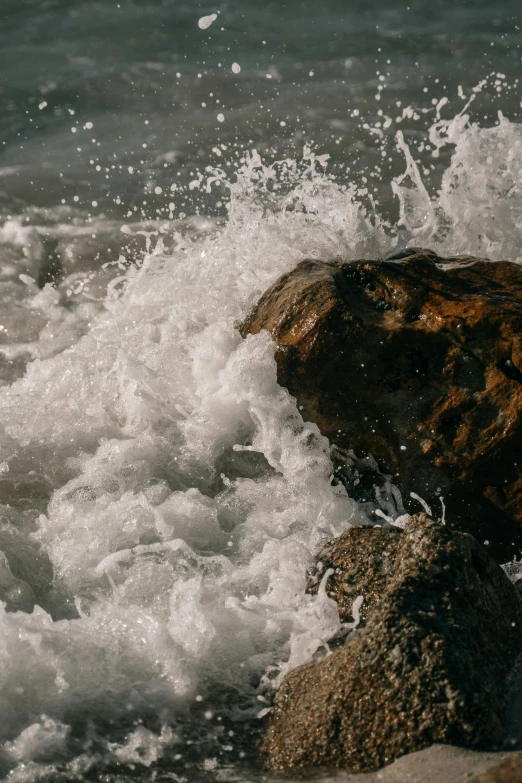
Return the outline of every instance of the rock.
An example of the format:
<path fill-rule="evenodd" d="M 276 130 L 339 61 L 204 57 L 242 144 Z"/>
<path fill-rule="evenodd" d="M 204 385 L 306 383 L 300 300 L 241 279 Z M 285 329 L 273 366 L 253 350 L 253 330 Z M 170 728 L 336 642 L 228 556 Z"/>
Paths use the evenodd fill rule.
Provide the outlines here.
<path fill-rule="evenodd" d="M 486 772 L 472 779 L 471 783 L 520 783 L 522 780 L 522 755 L 513 755 L 500 764 L 495 766 Z"/>
<path fill-rule="evenodd" d="M 350 618 L 353 596 L 364 595 L 361 626 L 351 632 L 341 649 L 288 673 L 277 692 L 263 749 L 271 771 L 287 771 L 317 767 L 341 767 L 356 771 L 375 770 L 406 754 L 439 742 L 477 748 L 493 747 L 502 741 L 506 699 L 505 679 L 522 647 L 522 600 L 504 572 L 472 536 L 454 530 L 421 514 L 411 519 L 404 532 L 383 528 L 352 528 L 319 551 L 317 571 L 310 579 L 310 591 L 315 591 L 326 568 L 336 568 L 327 585 L 327 592 L 337 599 L 342 622 Z"/>
<path fill-rule="evenodd" d="M 328 579 L 327 594 L 336 601 L 341 622 L 345 622 L 352 619 L 352 607 L 358 596 L 362 595 L 364 600 L 360 609 L 361 624 L 365 624 L 369 616 L 380 601 L 393 574 L 398 554 L 403 544 L 403 535 L 400 529 L 391 527 L 387 528 L 369 527 L 351 528 L 338 538 L 332 539 L 321 549 L 316 558 L 316 567 L 309 575 L 307 592 L 316 594 L 325 571 L 332 568 L 333 573 Z"/>
<path fill-rule="evenodd" d="M 267 328 L 275 338 L 279 382 L 296 397 L 305 419 L 315 422 L 325 436 L 342 449 L 352 449 L 359 459 L 372 454 L 381 473 L 393 475 L 412 514 L 420 509 L 409 500 L 412 490 L 429 503 L 435 516 L 441 512 L 440 495 L 456 527 L 474 534 L 481 543 L 488 541 L 492 555 L 502 563 L 522 550 L 522 266 L 505 261 L 496 263 L 470 258 L 441 258 L 430 251 L 410 250 L 383 261 L 322 262 L 304 261 L 269 288 L 240 329 L 244 336 Z"/>

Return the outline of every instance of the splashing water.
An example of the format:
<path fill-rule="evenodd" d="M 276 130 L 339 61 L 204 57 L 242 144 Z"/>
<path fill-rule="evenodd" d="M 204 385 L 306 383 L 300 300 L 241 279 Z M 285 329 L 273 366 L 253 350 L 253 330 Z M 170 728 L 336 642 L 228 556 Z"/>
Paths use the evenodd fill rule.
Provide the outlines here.
<path fill-rule="evenodd" d="M 32 336 L 2 351 L 29 355 L 26 374 L 1 389 L 0 482 L 2 503 L 0 581 L 0 772 L 12 781 L 41 779 L 62 769 L 69 780 L 110 764 L 148 768 L 167 758 L 171 768 L 197 765 L 206 774 L 255 752 L 249 734 L 269 710 L 270 690 L 284 672 L 310 658 L 341 630 L 336 606 L 323 587 L 316 597 L 305 595 L 306 571 L 321 543 L 352 525 L 369 523 L 365 511 L 333 484 L 329 444 L 314 425 L 303 421 L 293 399 L 277 383 L 273 344 L 267 332 L 241 340 L 235 327 L 267 286 L 303 258 L 380 257 L 397 246 L 397 230 L 364 208 L 357 188 L 338 185 L 325 171 L 326 159 L 307 149 L 301 162 L 288 159 L 266 167 L 255 152 L 247 155 L 234 183 L 215 167 L 197 180 L 199 189 L 225 184 L 230 193 L 227 223 L 192 232 L 180 225 L 128 226 L 126 233 L 147 232 L 148 248 L 139 267 L 121 267 L 106 297 L 81 297 L 64 307 L 68 289 L 34 284 L 44 231 L 7 222 L 1 231 L 5 246 L 29 248 L 4 274 L 14 302 L 36 318 Z M 403 137 L 397 138 L 408 168 L 392 185 L 400 203 L 400 240 L 428 244 L 441 252 L 486 254 L 493 258 L 520 258 L 522 162 L 521 128 L 502 117 L 494 128 L 480 129 L 462 113 L 450 123 L 438 120 L 431 133 L 433 146 L 456 145 L 439 193 L 430 197 Z M 380 515 L 386 524 L 407 524 L 397 509 L 384 500 Z"/>
<path fill-rule="evenodd" d="M 470 121 L 469 115 L 465 113 L 468 106 L 451 121 L 438 119 L 428 133 L 437 157 L 440 149 L 448 144 L 455 145 L 450 167 L 444 172 L 440 189 L 435 198 L 430 196 L 422 181 L 420 172 L 400 131 L 398 135 L 398 147 L 405 155 L 407 165 L 405 173 L 391 184 L 400 202 L 400 223 L 405 229 L 405 240 L 435 248 L 442 253 L 472 255 L 499 260 L 521 261 L 520 239 L 522 228 L 522 126 L 511 122 L 499 112 L 498 125 L 485 129 Z"/>

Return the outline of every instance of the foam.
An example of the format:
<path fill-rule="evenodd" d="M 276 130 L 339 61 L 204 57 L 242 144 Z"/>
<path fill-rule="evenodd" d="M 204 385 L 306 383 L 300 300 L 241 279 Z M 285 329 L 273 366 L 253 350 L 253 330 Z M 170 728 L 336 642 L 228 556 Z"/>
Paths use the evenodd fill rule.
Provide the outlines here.
<path fill-rule="evenodd" d="M 294 400 L 277 383 L 273 344 L 267 332 L 241 340 L 235 326 L 269 284 L 304 258 L 376 257 L 394 249 L 397 237 L 383 219 L 365 212 L 356 188 L 339 186 L 325 173 L 327 160 L 306 149 L 302 159 L 265 166 L 256 152 L 247 155 L 235 181 L 228 183 L 222 170 L 211 169 L 199 185 L 210 188 L 223 183 L 231 194 L 225 226 L 184 238 L 174 229 L 172 243 L 159 230 L 148 240 L 141 263 L 120 275 L 106 300 L 81 299 L 67 309 L 53 288 L 34 289 L 18 275 L 38 275 L 38 231 L 30 234 L 35 256 L 22 253 L 9 278 L 26 306 L 44 313 L 44 323 L 30 341 L 33 359 L 22 378 L 0 390 L 0 458 L 4 508 L 26 562 L 39 565 L 18 576 L 7 548 L 0 564 L 0 704 L 1 763 L 13 780 L 35 778 L 55 764 L 66 763 L 77 772 L 103 760 L 152 766 L 165 752 L 185 754 L 187 740 L 179 729 L 200 701 L 224 714 L 223 692 L 237 694 L 229 713 L 248 721 L 270 709 L 259 705 L 284 673 L 324 649 L 341 628 L 336 605 L 327 595 L 325 579 L 317 597 L 305 594 L 306 572 L 320 544 L 354 524 L 368 523 L 366 512 L 331 482 L 332 468 L 328 443 L 313 424 L 304 422 Z M 407 175 L 395 182 L 405 235 L 444 251 L 491 252 L 492 257 L 517 257 L 520 233 L 518 199 L 520 128 L 503 118 L 496 128 L 483 130 L 462 120 L 446 128 L 457 149 L 438 198 L 429 195 L 403 140 L 399 142 L 407 156 Z M 384 524 L 407 524 L 401 504 L 382 499 Z M 29 240 L 21 226 L 4 227 L 4 240 L 14 247 L 26 247 Z M 491 163 L 472 167 L 477 158 Z"/>

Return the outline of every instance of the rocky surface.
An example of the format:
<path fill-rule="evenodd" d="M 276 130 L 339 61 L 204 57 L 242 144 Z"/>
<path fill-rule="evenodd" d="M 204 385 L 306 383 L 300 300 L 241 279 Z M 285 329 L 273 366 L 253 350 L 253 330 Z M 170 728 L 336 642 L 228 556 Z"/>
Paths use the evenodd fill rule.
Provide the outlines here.
<path fill-rule="evenodd" d="M 410 250 L 384 261 L 321 262 L 305 260 L 267 291 L 241 328 L 242 335 L 268 329 L 277 343 L 278 379 L 297 399 L 305 419 L 314 421 L 334 445 L 353 450 L 359 459 L 372 454 L 381 473 L 393 475 L 411 512 L 419 509 L 409 501 L 412 490 L 428 502 L 437 516 L 441 508 L 438 497 L 443 495 L 450 518 L 458 528 L 472 532 L 481 543 L 488 540 L 492 555 L 502 563 L 522 550 L 522 266 L 507 261 L 495 263 L 469 258 L 440 258 L 431 252 Z"/>
<path fill-rule="evenodd" d="M 423 750 L 403 756 L 393 763 L 377 772 L 349 773 L 343 770 L 329 771 L 322 771 L 313 776 L 314 783 L 476 783 L 475 777 L 497 767 L 506 759 L 515 754 L 504 751 L 480 751 L 439 744 L 435 744 Z M 303 775 L 304 780 L 309 777 Z"/>
<path fill-rule="evenodd" d="M 385 593 L 388 584 L 393 576 L 398 555 L 403 543 L 403 533 L 398 528 L 360 527 L 350 529 L 339 537 L 331 540 L 321 549 L 316 558 L 316 568 L 309 574 L 308 591 L 313 594 L 317 593 L 322 577 L 327 569 L 334 570 L 327 583 L 327 594 L 337 602 L 340 620 L 343 622 L 352 621 L 352 607 L 357 598 L 362 595 L 364 600 L 360 609 L 360 626 L 364 625 Z"/>
<path fill-rule="evenodd" d="M 317 573 L 310 576 L 310 590 L 315 590 L 326 568 L 336 568 L 327 585 L 327 592 L 337 599 L 342 621 L 351 619 L 353 596 L 364 595 L 361 625 L 349 635 L 343 647 L 332 654 L 292 671 L 284 680 L 276 696 L 263 749 L 270 769 L 280 771 L 322 767 L 359 771 L 374 770 L 407 753 L 422 749 L 436 742 L 479 748 L 493 747 L 502 741 L 506 701 L 505 679 L 522 647 L 522 602 L 507 576 L 471 535 L 455 531 L 420 514 L 412 518 L 404 532 L 378 528 L 352 528 L 323 548 L 317 558 Z"/>
<path fill-rule="evenodd" d="M 522 780 L 522 755 L 516 755 L 509 758 L 482 774 L 473 778 L 472 783 L 520 783 Z"/>

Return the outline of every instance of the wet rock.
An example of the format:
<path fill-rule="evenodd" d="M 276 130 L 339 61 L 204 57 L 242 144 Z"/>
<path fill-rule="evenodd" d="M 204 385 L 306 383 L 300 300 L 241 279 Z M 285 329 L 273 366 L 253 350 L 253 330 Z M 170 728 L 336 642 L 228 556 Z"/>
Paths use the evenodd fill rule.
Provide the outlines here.
<path fill-rule="evenodd" d="M 410 511 L 419 510 L 410 500 L 410 492 L 418 493 L 439 515 L 443 496 L 451 519 L 458 528 L 472 532 L 481 543 L 488 541 L 492 555 L 502 563 L 522 551 L 522 266 L 505 261 L 496 263 L 469 258 L 441 258 L 430 251 L 409 250 L 383 261 L 324 262 L 304 261 L 269 288 L 241 328 L 242 335 L 268 329 L 277 343 L 278 380 L 296 397 L 305 419 L 315 422 L 332 443 L 343 449 L 352 449 L 359 459 L 372 455 L 381 474 L 393 476 Z"/>
<path fill-rule="evenodd" d="M 277 693 L 263 749 L 270 769 L 284 771 L 316 767 L 342 767 L 357 771 L 376 769 L 407 753 L 419 750 L 437 742 L 477 748 L 490 748 L 502 742 L 506 699 L 505 679 L 522 647 L 522 601 L 506 575 L 471 535 L 454 531 L 422 514 L 412 518 L 404 532 L 383 528 L 353 528 L 325 546 L 317 555 L 317 572 L 311 575 L 309 589 L 313 591 L 327 568 L 336 569 L 327 582 L 327 592 L 337 599 L 342 622 L 351 618 L 354 596 L 363 595 L 362 622 L 337 652 L 289 672 Z"/>
<path fill-rule="evenodd" d="M 514 755 L 505 760 L 501 763 L 493 767 L 486 772 L 472 779 L 471 783 L 520 783 L 522 780 L 522 755 Z"/>
<path fill-rule="evenodd" d="M 321 549 L 316 558 L 316 566 L 309 576 L 307 592 L 316 594 L 324 574 L 328 569 L 333 571 L 327 582 L 327 594 L 336 601 L 341 622 L 352 621 L 352 606 L 359 596 L 363 596 L 364 600 L 359 610 L 360 616 L 360 624 L 364 625 L 384 594 L 387 586 L 394 573 L 396 561 L 403 542 L 403 534 L 399 528 L 362 527 L 350 529 L 338 538 L 332 539 Z"/>

